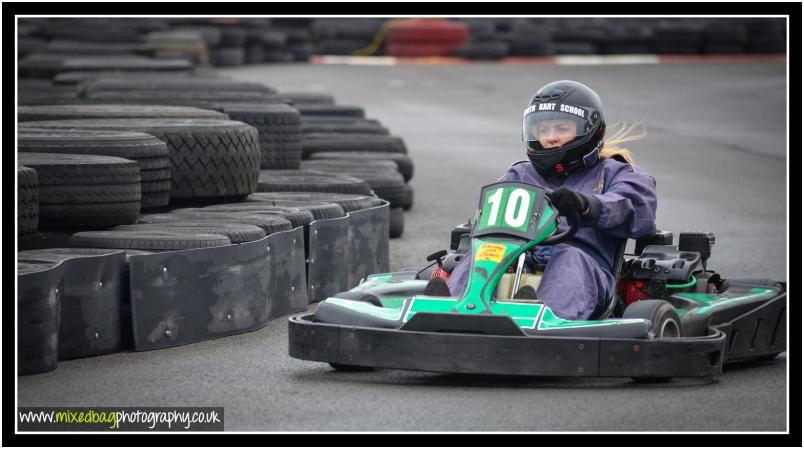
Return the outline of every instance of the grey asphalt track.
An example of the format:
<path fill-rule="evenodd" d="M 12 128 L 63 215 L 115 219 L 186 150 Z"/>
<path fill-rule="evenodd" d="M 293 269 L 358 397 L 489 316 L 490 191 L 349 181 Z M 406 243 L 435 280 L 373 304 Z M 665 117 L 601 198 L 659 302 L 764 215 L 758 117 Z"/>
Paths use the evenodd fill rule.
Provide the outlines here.
<path fill-rule="evenodd" d="M 525 158 L 520 136 L 521 112 L 534 89 L 556 79 L 574 79 L 593 87 L 604 100 L 606 122 L 642 120 L 648 137 L 630 144 L 639 164 L 656 177 L 659 196 L 658 227 L 670 231 L 699 230 L 715 232 L 716 242 L 708 267 L 727 277 L 766 277 L 787 282 L 787 227 L 786 79 L 784 62 L 597 66 L 514 65 L 480 64 L 441 66 L 337 66 L 281 65 L 249 66 L 220 71 L 237 79 L 262 82 L 283 91 L 314 90 L 333 94 L 338 103 L 359 105 L 405 141 L 415 164 L 413 210 L 406 212 L 404 237 L 391 240 L 391 269 L 424 265 L 424 255 L 449 246 L 449 231 L 475 211 L 480 186 L 496 180 L 512 162 Z M 18 378 L 18 406 L 224 406 L 226 430 L 249 431 L 783 431 L 788 429 L 787 386 L 787 353 L 773 360 L 728 367 L 723 375 L 713 379 L 678 379 L 662 384 L 633 383 L 630 379 L 520 378 L 461 376 L 388 370 L 360 373 L 338 373 L 325 364 L 291 359 L 287 354 L 287 320 L 279 318 L 256 332 L 159 351 L 119 354 L 61 362 L 55 372 Z"/>

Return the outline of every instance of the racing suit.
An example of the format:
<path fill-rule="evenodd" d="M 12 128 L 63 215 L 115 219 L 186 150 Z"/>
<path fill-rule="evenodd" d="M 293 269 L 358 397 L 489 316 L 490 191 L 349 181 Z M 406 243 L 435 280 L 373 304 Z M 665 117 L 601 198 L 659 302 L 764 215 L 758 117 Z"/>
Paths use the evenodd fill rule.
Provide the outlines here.
<path fill-rule="evenodd" d="M 582 168 L 568 175 L 541 175 L 529 161 L 521 161 L 512 165 L 498 181 L 515 181 L 536 185 L 551 191 L 563 186 L 586 195 L 590 200 L 590 212 L 583 218 L 588 227 L 581 227 L 572 239 L 562 244 L 535 248 L 526 256 L 526 263 L 532 269 L 535 263 L 546 264 L 536 295 L 561 318 L 576 320 L 589 319 L 604 310 L 614 291 L 616 281 L 612 275 L 617 249 L 624 239 L 654 234 L 657 203 L 654 178 L 639 168 L 612 158 L 602 158 L 594 166 Z M 467 283 L 472 256 L 471 251 L 454 268 L 447 283 L 453 296 L 461 296 Z M 564 217 L 560 217 L 558 232 L 563 232 L 569 227 Z"/>

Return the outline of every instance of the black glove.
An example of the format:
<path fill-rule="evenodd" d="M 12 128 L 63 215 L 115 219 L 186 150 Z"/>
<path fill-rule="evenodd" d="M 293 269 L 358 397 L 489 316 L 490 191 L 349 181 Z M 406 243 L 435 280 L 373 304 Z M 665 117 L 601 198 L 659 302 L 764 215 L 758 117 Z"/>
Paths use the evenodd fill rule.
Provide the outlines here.
<path fill-rule="evenodd" d="M 597 199 L 564 187 L 561 187 L 547 194 L 553 205 L 559 212 L 562 216 L 568 216 L 577 211 L 582 219 L 580 226 L 590 226 L 599 219 L 600 211 L 600 205 Z"/>
<path fill-rule="evenodd" d="M 565 187 L 561 187 L 547 194 L 553 205 L 558 210 L 560 214 L 565 216 L 569 215 L 574 211 L 576 211 L 582 215 L 589 210 L 590 203 L 586 195 L 574 191 Z"/>

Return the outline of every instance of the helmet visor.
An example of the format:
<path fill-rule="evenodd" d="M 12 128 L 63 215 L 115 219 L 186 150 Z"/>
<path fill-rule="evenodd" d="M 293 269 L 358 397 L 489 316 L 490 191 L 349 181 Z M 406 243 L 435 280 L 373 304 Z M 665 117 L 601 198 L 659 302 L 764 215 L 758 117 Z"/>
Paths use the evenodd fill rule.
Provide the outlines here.
<path fill-rule="evenodd" d="M 554 103 L 542 103 L 529 107 L 523 119 L 523 141 L 538 141 L 543 148 L 558 147 L 579 137 L 588 135 L 594 128 L 599 115 L 588 109 L 569 105 Z M 553 109 L 538 110 L 540 107 Z M 532 107 L 537 110 L 528 112 Z"/>

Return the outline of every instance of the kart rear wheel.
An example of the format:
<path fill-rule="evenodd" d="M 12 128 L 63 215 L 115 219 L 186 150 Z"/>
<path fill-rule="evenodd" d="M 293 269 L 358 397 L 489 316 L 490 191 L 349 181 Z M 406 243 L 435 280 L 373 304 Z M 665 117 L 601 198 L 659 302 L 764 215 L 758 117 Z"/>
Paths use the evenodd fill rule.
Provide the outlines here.
<path fill-rule="evenodd" d="M 338 371 L 347 372 L 365 372 L 372 371 L 376 368 L 370 367 L 366 367 L 362 366 L 352 365 L 336 363 L 329 363 L 331 367 Z"/>
<path fill-rule="evenodd" d="M 674 307 L 668 301 L 650 299 L 652 300 L 641 300 L 628 306 L 623 314 L 623 318 L 630 319 L 645 319 L 651 322 L 651 331 L 655 338 L 679 338 L 684 336 L 682 324 L 680 319 Z"/>

